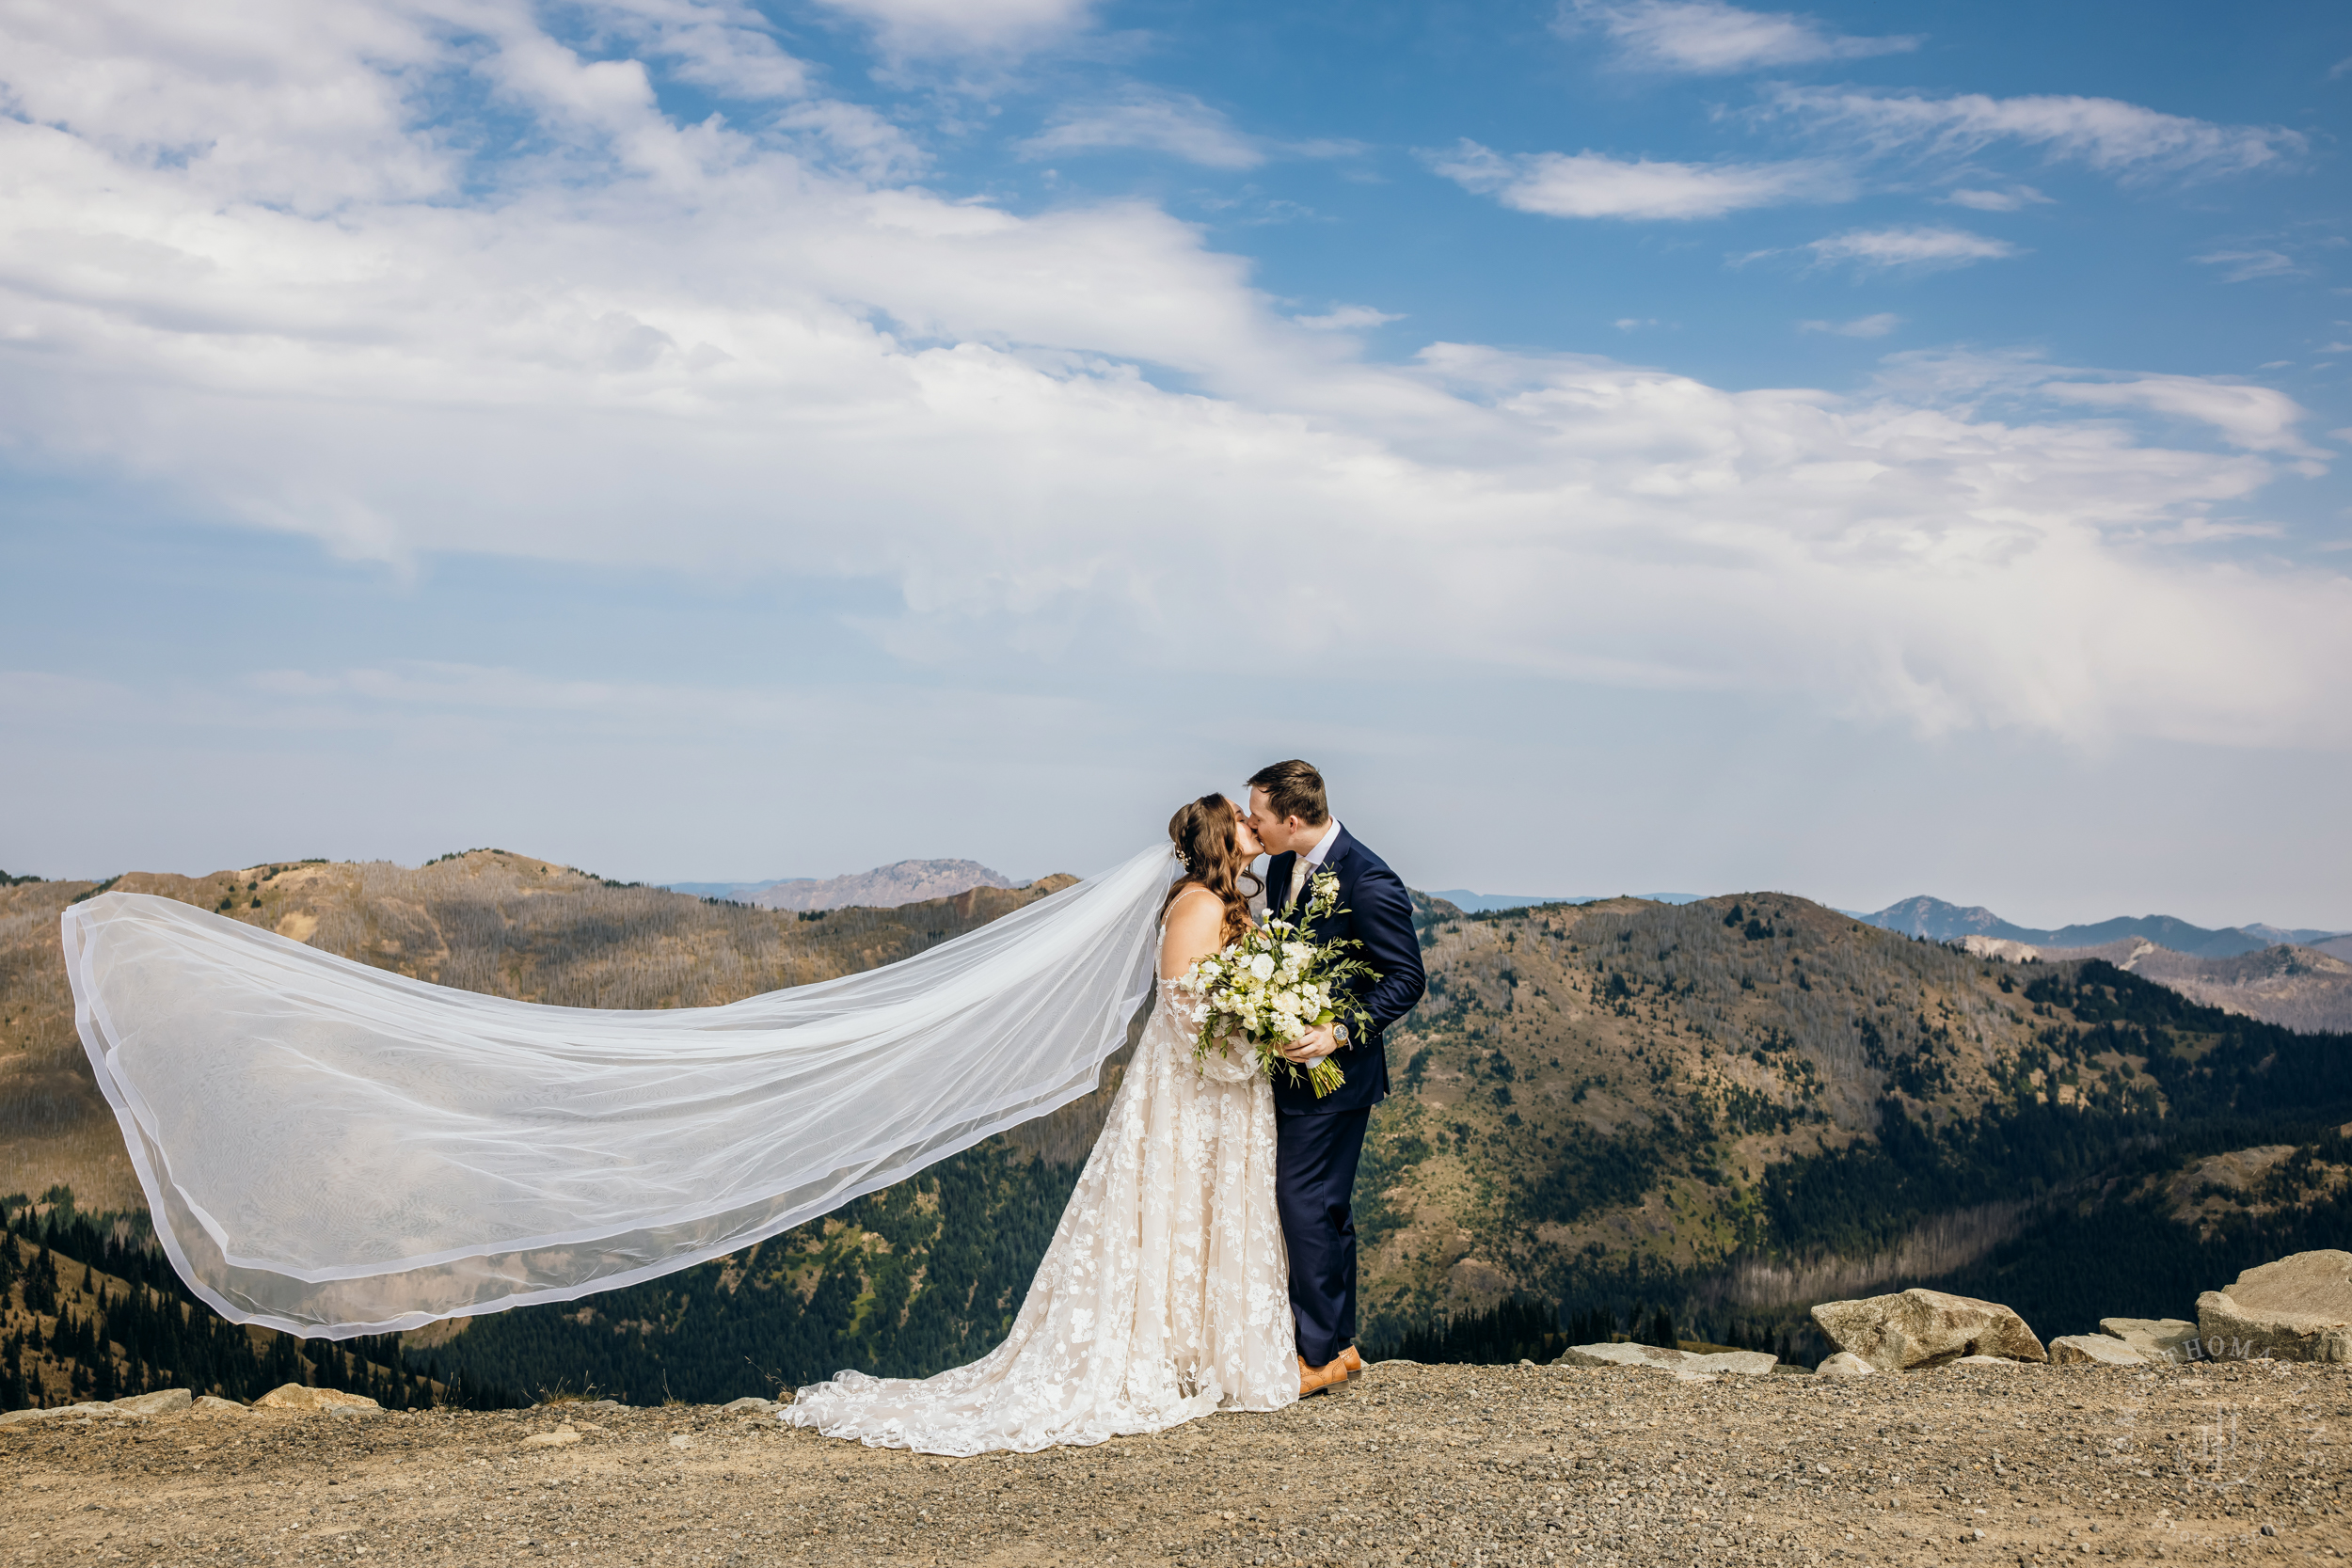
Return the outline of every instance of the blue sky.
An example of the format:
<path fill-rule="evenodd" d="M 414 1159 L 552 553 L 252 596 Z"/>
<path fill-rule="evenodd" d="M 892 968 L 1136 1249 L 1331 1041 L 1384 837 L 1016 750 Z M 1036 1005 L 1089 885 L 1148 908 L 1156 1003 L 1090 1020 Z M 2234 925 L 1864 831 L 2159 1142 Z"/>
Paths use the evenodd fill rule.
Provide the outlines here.
<path fill-rule="evenodd" d="M 2125 912 L 2352 928 L 2352 833 L 2338 804 L 2352 725 L 2352 511 L 2338 455 L 2352 438 L 2352 242 L 2343 178 L 2352 14 L 2326 5 L 1827 6 L 1787 11 L 1678 0 L 1554 5 L 1123 5 L 1113 1 L 262 0 L 196 15 L 98 1 L 0 12 L 0 867 L 58 877 L 500 846 L 651 880 L 830 875 L 911 855 L 973 855 L 1015 875 L 1100 867 L 1152 837 L 1176 801 L 1292 753 L 1325 765 L 1343 815 L 1419 885 L 1545 893 L 1781 888 L 1857 909 L 1928 891 L 2045 927 Z"/>

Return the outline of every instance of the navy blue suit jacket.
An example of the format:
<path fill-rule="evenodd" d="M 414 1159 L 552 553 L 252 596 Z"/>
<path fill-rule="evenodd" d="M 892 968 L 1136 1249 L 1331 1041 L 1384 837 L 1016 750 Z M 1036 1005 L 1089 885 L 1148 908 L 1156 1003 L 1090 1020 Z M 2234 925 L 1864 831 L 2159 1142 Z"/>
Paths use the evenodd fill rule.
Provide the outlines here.
<path fill-rule="evenodd" d="M 1331 1057 L 1346 1076 L 1343 1085 L 1319 1101 L 1303 1078 L 1294 1083 L 1281 1074 L 1273 1083 L 1278 1115 L 1324 1114 L 1368 1109 L 1386 1096 L 1389 1085 L 1383 1034 L 1423 995 L 1425 981 L 1407 889 L 1388 865 L 1343 828 L 1322 867 L 1339 877 L 1338 915 L 1314 923 L 1311 932 L 1318 942 L 1349 938 L 1362 944 L 1348 954 L 1368 963 L 1375 974 L 1351 986 L 1369 1017 L 1351 1024 L 1356 1039 Z M 1287 853 L 1271 858 L 1267 874 L 1268 911 L 1279 918 L 1287 908 L 1292 873 L 1300 856 Z"/>

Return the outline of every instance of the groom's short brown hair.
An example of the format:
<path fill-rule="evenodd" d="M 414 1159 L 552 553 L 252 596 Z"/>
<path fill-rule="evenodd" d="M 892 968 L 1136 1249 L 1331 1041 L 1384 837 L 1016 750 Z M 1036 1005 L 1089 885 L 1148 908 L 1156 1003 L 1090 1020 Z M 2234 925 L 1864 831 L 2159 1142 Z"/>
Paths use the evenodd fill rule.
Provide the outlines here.
<path fill-rule="evenodd" d="M 1310 763 L 1294 759 L 1266 766 L 1248 780 L 1249 786 L 1265 790 L 1270 807 L 1279 820 L 1295 817 L 1310 826 L 1320 826 L 1329 819 L 1325 784 L 1321 773 Z"/>

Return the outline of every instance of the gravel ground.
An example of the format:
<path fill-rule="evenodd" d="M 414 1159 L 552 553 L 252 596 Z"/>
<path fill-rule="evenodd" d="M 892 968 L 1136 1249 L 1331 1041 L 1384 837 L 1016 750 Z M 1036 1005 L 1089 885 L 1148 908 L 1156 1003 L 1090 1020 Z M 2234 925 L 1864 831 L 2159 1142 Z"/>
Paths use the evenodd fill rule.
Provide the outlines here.
<path fill-rule="evenodd" d="M 1035 1455 L 947 1460 L 851 1447 L 711 1407 L 544 1406 L 529 1412 L 335 1415 L 244 1412 L 27 1423 L 0 1431 L 0 1562 L 444 1563 L 540 1559 L 561 1563 L 1276 1564 L 2023 1563 L 2074 1558 L 2340 1560 L 2351 1547 L 2352 1370 L 2256 1363 L 2148 1372 L 2097 1368 L 1969 1368 L 1847 1381 L 1788 1376 L 1685 1383 L 1647 1370 L 1423 1367 L 1391 1361 L 1278 1416 L 1219 1416 L 1159 1436 Z"/>

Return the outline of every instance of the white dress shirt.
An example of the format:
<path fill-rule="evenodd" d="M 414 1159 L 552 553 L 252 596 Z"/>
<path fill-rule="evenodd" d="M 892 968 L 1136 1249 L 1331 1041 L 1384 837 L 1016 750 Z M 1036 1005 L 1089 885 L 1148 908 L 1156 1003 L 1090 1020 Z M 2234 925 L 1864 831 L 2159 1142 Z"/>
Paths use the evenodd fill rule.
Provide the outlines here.
<path fill-rule="evenodd" d="M 1334 818 L 1316 844 L 1299 858 L 1306 863 L 1304 869 L 1295 862 L 1291 879 L 1290 902 L 1296 902 L 1314 873 L 1321 869 L 1342 830 L 1342 824 Z"/>

